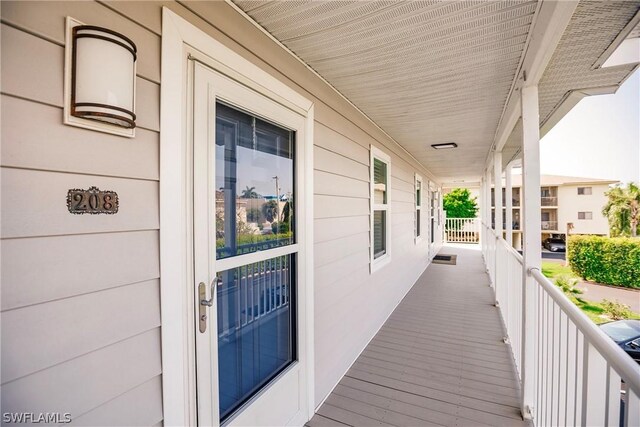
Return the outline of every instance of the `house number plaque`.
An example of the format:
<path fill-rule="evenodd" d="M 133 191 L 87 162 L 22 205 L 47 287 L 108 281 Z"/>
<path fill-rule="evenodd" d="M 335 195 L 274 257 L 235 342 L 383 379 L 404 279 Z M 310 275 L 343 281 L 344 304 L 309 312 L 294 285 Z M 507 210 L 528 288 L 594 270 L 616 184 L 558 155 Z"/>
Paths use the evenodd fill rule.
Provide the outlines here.
<path fill-rule="evenodd" d="M 67 204 L 69 212 L 73 214 L 114 214 L 118 212 L 118 196 L 116 192 L 112 191 L 103 191 L 94 186 L 86 190 L 80 189 L 72 189 L 68 190 L 67 199 Z"/>

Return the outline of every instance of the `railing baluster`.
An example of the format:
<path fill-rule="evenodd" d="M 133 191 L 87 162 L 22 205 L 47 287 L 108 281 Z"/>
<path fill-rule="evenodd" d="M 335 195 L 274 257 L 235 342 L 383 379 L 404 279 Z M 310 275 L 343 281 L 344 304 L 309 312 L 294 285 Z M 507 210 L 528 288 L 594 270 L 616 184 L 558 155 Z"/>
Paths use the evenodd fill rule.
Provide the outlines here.
<path fill-rule="evenodd" d="M 636 427 L 640 425 L 640 396 L 633 391 L 630 387 L 626 387 L 625 413 L 624 414 L 625 424 L 624 422 L 625 427 Z"/>
<path fill-rule="evenodd" d="M 595 348 L 592 344 L 585 340 L 585 363 L 582 401 L 589 403 L 583 406 L 583 425 L 590 425 L 599 426 L 605 424 L 605 411 L 607 383 L 607 377 L 606 373 L 607 363 L 606 361 Z"/>
<path fill-rule="evenodd" d="M 606 402 L 605 427 L 618 427 L 620 424 L 620 409 L 621 387 L 621 378 L 609 364 L 607 364 L 607 379 L 606 381 L 607 385 Z"/>

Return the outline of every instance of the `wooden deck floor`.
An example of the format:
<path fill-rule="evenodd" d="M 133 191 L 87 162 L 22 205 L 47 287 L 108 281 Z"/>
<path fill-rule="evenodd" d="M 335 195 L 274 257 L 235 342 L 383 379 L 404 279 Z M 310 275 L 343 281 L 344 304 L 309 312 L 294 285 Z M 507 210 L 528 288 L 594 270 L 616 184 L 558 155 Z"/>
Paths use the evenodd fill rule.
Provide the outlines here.
<path fill-rule="evenodd" d="M 419 426 L 435 425 L 454 426 L 487 425 L 504 426 L 528 425 L 521 418 L 518 405 L 519 389 L 508 348 L 502 341 L 503 333 L 498 311 L 493 305 L 492 294 L 478 245 L 450 245 L 443 248 L 440 253 L 457 254 L 457 266 L 432 264 L 427 269 L 307 425 L 312 427 L 321 426 L 372 426 L 376 425 Z"/>

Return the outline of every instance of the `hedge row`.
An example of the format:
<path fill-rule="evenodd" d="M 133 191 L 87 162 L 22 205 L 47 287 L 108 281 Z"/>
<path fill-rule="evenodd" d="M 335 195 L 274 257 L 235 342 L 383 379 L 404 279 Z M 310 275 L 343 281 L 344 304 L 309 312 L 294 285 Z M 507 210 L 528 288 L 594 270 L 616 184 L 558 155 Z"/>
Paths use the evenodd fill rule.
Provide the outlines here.
<path fill-rule="evenodd" d="M 585 236 L 577 235 L 569 237 L 567 257 L 572 271 L 584 279 L 606 284 L 635 288 L 640 288 L 640 238 L 610 238 L 598 236 Z"/>

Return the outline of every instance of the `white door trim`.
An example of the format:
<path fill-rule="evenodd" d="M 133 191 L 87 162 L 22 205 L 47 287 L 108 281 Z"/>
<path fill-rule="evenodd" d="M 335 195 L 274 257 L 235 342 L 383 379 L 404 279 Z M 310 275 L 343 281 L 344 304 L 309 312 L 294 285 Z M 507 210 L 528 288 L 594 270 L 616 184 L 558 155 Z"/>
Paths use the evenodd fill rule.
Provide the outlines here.
<path fill-rule="evenodd" d="M 303 229 L 306 236 L 301 240 L 304 268 L 306 299 L 298 302 L 305 305 L 305 338 L 304 347 L 306 355 L 307 395 L 307 418 L 312 417 L 314 408 L 313 311 L 313 137 L 314 112 L 313 103 L 291 88 L 165 7 L 163 11 L 161 81 L 160 192 L 160 253 L 163 381 L 163 408 L 165 425 L 196 425 L 195 339 L 195 323 L 193 283 L 192 207 L 191 122 L 190 69 L 187 58 L 189 50 L 196 49 L 210 59 L 207 65 L 250 88 L 305 116 L 305 142 L 303 207 L 305 211 Z"/>

